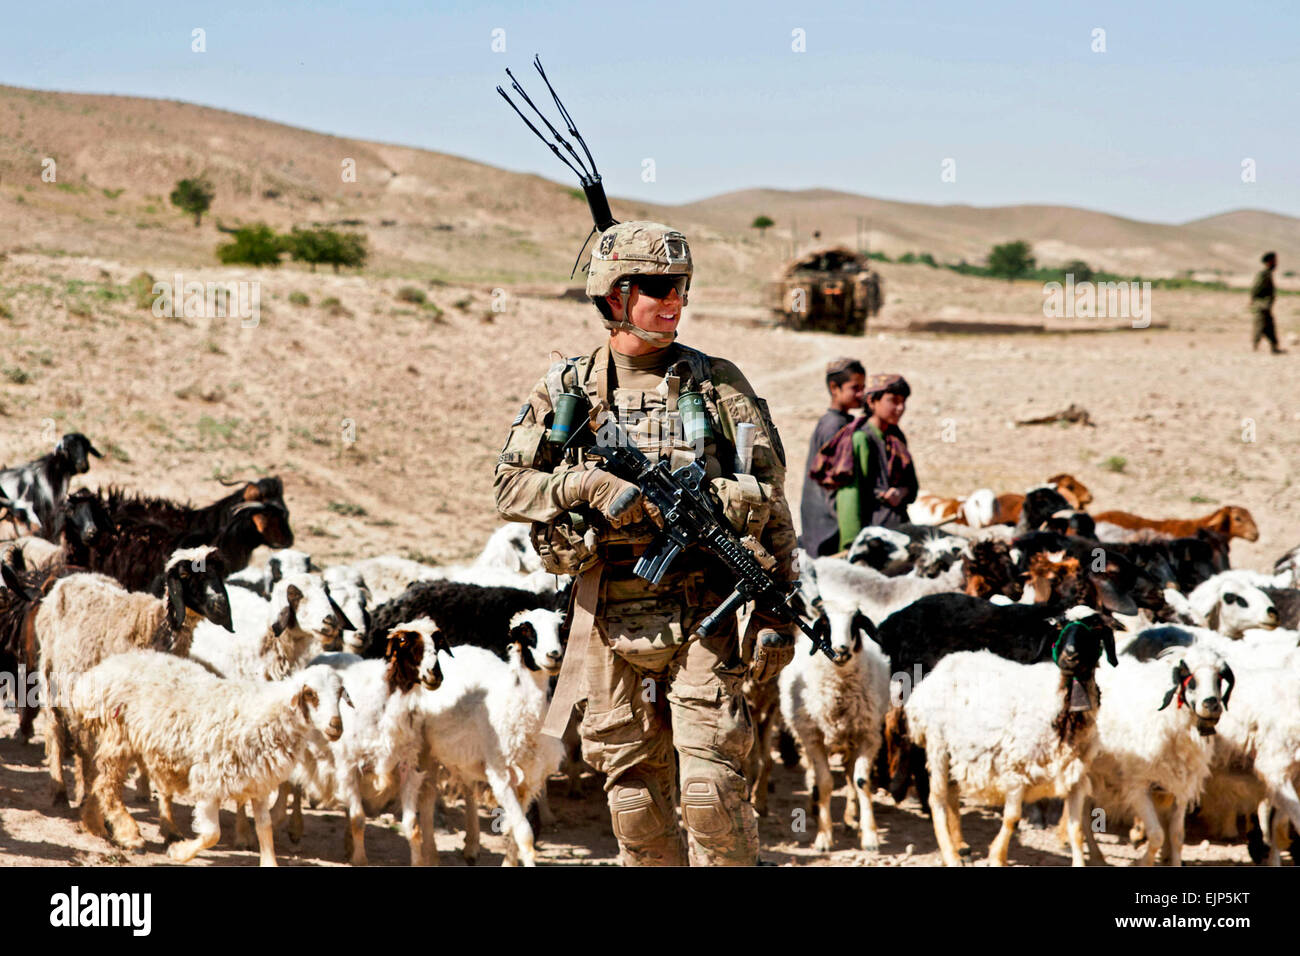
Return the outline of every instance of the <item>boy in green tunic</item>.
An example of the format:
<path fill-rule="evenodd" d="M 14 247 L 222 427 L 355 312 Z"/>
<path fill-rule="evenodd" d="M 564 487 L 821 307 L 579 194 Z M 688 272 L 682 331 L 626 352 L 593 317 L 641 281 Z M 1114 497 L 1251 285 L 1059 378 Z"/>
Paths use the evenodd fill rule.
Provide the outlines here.
<path fill-rule="evenodd" d="M 869 414 L 851 427 L 853 474 L 852 480 L 839 487 L 836 496 L 836 509 L 840 531 L 840 549 L 847 549 L 862 527 L 873 526 L 896 528 L 908 521 L 906 506 L 916 499 L 919 487 L 914 465 L 905 437 L 898 424 L 905 410 L 910 387 L 902 375 L 879 373 L 869 377 L 865 395 Z"/>

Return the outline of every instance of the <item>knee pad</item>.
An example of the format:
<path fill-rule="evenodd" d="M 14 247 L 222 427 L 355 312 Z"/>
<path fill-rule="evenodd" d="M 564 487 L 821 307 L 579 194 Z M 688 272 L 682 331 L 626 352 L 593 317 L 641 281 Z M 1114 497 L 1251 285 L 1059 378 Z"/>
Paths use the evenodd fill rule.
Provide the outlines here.
<path fill-rule="evenodd" d="M 731 831 L 734 826 L 733 814 L 724 802 L 718 783 L 712 779 L 696 777 L 683 781 L 681 793 L 681 803 L 684 823 L 693 836 L 706 839 L 721 836 Z"/>
<path fill-rule="evenodd" d="M 668 819 L 659 803 L 646 785 L 640 781 L 631 781 L 627 784 L 618 784 L 609 792 L 609 802 L 614 833 L 620 844 L 630 846 L 651 843 L 660 838 L 668 829 Z"/>

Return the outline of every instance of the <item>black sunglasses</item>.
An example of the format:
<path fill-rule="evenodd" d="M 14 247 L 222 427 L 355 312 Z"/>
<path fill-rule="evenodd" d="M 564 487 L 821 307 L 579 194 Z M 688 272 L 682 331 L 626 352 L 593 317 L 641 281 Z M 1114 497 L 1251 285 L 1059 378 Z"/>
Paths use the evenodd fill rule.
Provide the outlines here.
<path fill-rule="evenodd" d="M 632 277 L 631 281 L 635 284 L 642 294 L 658 299 L 665 299 L 675 289 L 680 297 L 684 297 L 689 287 L 689 277 L 681 275 L 644 275 Z"/>

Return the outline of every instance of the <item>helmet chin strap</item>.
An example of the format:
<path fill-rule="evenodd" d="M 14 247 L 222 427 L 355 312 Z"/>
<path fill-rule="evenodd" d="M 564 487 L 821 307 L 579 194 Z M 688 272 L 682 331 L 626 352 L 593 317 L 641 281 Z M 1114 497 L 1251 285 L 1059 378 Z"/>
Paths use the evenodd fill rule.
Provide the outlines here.
<path fill-rule="evenodd" d="M 652 332 L 638 327 L 626 320 L 604 319 L 602 316 L 602 321 L 606 328 L 613 332 L 621 331 L 628 332 L 650 344 L 665 347 L 672 344 L 678 336 L 676 329 L 670 332 Z M 629 283 L 624 282 L 620 286 L 620 302 L 625 318 L 628 310 Z"/>

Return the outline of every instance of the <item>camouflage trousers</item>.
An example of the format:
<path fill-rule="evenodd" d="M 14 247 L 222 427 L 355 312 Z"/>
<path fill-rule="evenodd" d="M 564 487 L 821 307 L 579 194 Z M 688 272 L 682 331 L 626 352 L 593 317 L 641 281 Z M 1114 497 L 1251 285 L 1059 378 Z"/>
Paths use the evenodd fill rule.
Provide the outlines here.
<path fill-rule="evenodd" d="M 740 688 L 747 670 L 740 657 L 735 616 L 721 622 L 708 638 L 682 639 L 722 598 L 680 583 L 651 588 L 642 581 L 607 581 L 587 657 L 585 678 L 587 698 L 580 727 L 584 760 L 607 776 L 606 788 L 613 827 L 624 865 L 700 865 L 755 865 L 758 846 L 757 822 L 746 796 L 744 765 L 754 739 L 752 720 Z M 685 853 L 675 811 L 678 794 L 690 853 Z"/>
<path fill-rule="evenodd" d="M 1256 310 L 1253 314 L 1252 347 L 1257 347 L 1259 342 L 1262 338 L 1268 341 L 1274 350 L 1279 346 L 1273 317 L 1270 310 Z"/>

